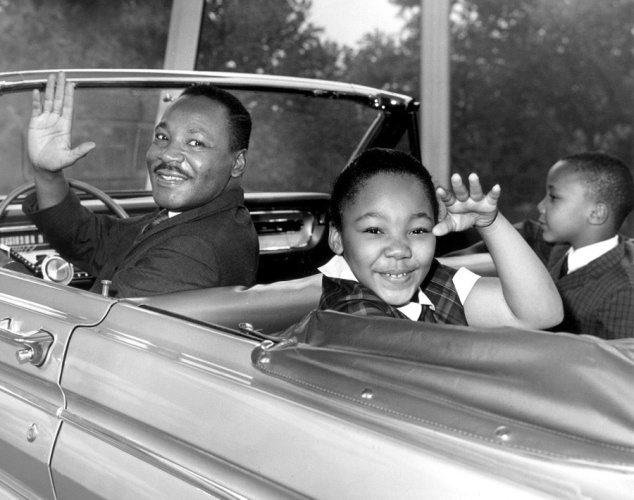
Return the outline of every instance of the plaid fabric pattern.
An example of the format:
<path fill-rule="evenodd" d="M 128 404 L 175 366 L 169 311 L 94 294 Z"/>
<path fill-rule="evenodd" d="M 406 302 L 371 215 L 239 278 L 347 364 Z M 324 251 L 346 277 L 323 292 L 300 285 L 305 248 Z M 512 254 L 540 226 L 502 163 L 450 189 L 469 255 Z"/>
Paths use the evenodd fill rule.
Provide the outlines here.
<path fill-rule="evenodd" d="M 521 228 L 523 236 L 544 262 L 555 282 L 564 303 L 564 322 L 551 330 L 593 335 L 608 340 L 634 337 L 634 241 L 620 236 L 618 246 L 580 269 L 559 277 L 569 245 L 559 244 L 548 244 L 541 239 L 541 228 L 535 221 L 526 221 Z"/>
<path fill-rule="evenodd" d="M 319 305 L 319 309 L 328 309 L 351 314 L 369 316 L 387 316 L 402 319 L 409 319 L 395 307 L 383 301 L 371 290 L 360 283 L 350 280 L 331 278 L 323 275 L 322 288 L 322 294 Z M 435 259 L 426 279 L 421 286 L 423 291 L 435 306 L 435 312 L 428 306 L 423 305 L 419 321 L 467 325 L 463 307 L 453 284 L 452 278 L 456 271 L 440 264 Z"/>

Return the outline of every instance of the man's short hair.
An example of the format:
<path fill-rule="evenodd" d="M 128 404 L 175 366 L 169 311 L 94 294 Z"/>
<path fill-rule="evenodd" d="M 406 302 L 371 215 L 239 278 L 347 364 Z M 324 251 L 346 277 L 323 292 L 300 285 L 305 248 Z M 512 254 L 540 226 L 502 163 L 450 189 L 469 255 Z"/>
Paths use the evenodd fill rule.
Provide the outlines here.
<path fill-rule="evenodd" d="M 248 149 L 252 125 L 251 116 L 240 100 L 230 93 L 224 90 L 210 84 L 194 84 L 183 91 L 181 95 L 200 96 L 206 97 L 221 104 L 227 111 L 229 124 L 230 142 L 230 147 L 232 151 L 237 151 L 243 149 Z"/>
<path fill-rule="evenodd" d="M 617 229 L 621 226 L 624 220 L 634 208 L 634 180 L 630 168 L 619 158 L 600 152 L 585 152 L 568 156 L 561 159 L 573 167 L 574 171 L 579 174 L 586 186 L 587 194 L 594 197 L 596 201 L 607 204 L 613 213 Z"/>

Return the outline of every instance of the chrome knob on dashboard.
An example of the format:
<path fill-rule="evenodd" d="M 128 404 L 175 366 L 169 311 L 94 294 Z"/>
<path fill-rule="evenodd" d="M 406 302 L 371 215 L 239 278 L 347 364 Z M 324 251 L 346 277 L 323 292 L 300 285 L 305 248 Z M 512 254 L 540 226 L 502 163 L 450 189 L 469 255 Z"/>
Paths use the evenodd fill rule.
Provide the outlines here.
<path fill-rule="evenodd" d="M 112 285 L 112 281 L 111 280 L 107 280 L 103 279 L 105 280 L 101 280 L 102 290 L 101 292 L 102 296 L 108 297 L 110 293 L 110 286 Z"/>
<path fill-rule="evenodd" d="M 41 270 L 42 276 L 45 280 L 60 284 L 66 285 L 70 283 L 73 278 L 74 272 L 73 266 L 68 262 L 58 255 L 54 254 L 46 257 L 41 264 Z"/>

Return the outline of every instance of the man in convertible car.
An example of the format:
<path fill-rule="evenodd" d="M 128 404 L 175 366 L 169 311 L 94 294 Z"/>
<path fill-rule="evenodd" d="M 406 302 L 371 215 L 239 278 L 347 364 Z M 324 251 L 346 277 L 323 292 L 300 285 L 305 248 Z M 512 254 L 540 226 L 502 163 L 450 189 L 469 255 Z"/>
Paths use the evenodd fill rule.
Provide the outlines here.
<path fill-rule="evenodd" d="M 250 114 L 232 94 L 208 85 L 195 85 L 186 89 L 165 112 L 155 129 L 153 142 L 146 155 L 154 199 L 159 208 L 153 215 L 124 219 L 96 214 L 82 206 L 70 188 L 63 171 L 96 146 L 90 141 L 71 149 L 70 135 L 72 124 L 74 84 L 66 81 L 64 73 L 48 77 L 43 104 L 36 89 L 33 94 L 33 108 L 28 135 L 28 153 L 33 166 L 36 191 L 24 201 L 23 210 L 45 235 L 54 249 L 78 267 L 96 277 L 92 291 L 100 292 L 102 280 L 111 280 L 111 295 L 122 297 L 146 296 L 206 287 L 255 284 L 259 250 L 257 234 L 244 203 L 244 194 L 239 181 L 244 172 L 251 125 Z"/>

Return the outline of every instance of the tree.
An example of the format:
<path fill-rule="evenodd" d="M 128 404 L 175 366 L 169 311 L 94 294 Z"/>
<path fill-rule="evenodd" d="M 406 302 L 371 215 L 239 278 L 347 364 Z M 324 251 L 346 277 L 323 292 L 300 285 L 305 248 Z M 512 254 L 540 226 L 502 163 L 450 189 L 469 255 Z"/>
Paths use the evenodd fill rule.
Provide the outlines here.
<path fill-rule="evenodd" d="M 142 1 L 134 0 L 84 0 L 80 2 L 69 0 L 0 0 L 0 41 L 3 47 L 3 57 L 0 63 L 0 70 L 7 71 L 54 68 L 162 68 L 169 24 L 171 0 Z"/>
<path fill-rule="evenodd" d="M 294 97 L 274 95 L 266 96 L 246 93 L 239 95 L 252 115 L 254 125 L 249 154 L 250 167 L 244 179 L 244 185 L 247 190 L 282 190 L 329 191 L 332 178 L 343 168 L 354 145 L 358 143 L 369 126 L 362 116 L 355 123 L 356 107 L 344 108 L 343 103 L 325 99 L 318 102 L 300 95 Z M 338 79 L 341 70 L 338 64 L 340 49 L 335 43 L 322 41 L 321 34 L 322 30 L 306 20 L 312 4 L 310 0 L 207 0 L 196 70 L 228 71 L 329 79 Z"/>
<path fill-rule="evenodd" d="M 52 68 L 162 68 L 171 12 L 172 0 L 0 0 L 0 40 L 3 46 L 3 57 L 0 63 L 0 71 Z M 335 78 L 338 74 L 337 61 L 340 49 L 335 43 L 321 41 L 321 30 L 306 20 L 312 0 L 207 0 L 196 69 L 209 70 L 255 72 L 324 78 Z"/>
<path fill-rule="evenodd" d="M 311 6 L 311 0 L 270 0 L 254 2 L 249 0 L 207 0 L 199 52 L 196 67 L 200 70 L 251 72 L 321 78 L 334 78 L 337 74 L 338 48 L 336 44 L 322 41 L 320 37 L 321 30 L 306 20 Z"/>
<path fill-rule="evenodd" d="M 632 51 L 634 34 L 634 2 L 630 0 L 520 0 L 453 0 L 451 14 L 452 59 L 451 64 L 451 168 L 463 174 L 477 171 L 486 182 L 500 182 L 504 188 L 503 209 L 516 218 L 525 217 L 543 195 L 543 185 L 547 170 L 561 156 L 577 151 L 601 149 L 621 157 L 632 165 L 634 149 L 634 55 Z M 365 78 L 361 83 L 417 94 L 419 86 L 420 0 L 390 0 L 400 6 L 407 23 L 401 39 L 368 36 L 356 54 L 346 54 L 346 76 Z M 373 58 L 390 72 L 368 70 L 368 59 Z"/>
<path fill-rule="evenodd" d="M 363 36 L 356 51 L 348 47 L 344 48 L 343 63 L 345 70 L 343 77 L 346 81 L 377 87 L 385 90 L 412 95 L 417 95 L 419 90 L 418 79 L 420 50 L 412 51 L 408 43 L 403 43 L 395 38 L 377 30 Z"/>

